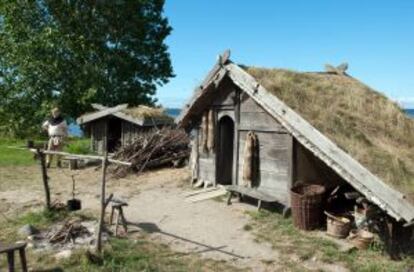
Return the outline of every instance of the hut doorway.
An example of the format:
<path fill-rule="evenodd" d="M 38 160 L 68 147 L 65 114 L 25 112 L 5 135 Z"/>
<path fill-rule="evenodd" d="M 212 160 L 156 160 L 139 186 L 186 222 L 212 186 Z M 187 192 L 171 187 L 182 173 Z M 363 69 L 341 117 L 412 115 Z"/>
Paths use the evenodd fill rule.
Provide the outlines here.
<path fill-rule="evenodd" d="M 233 157 L 234 135 L 234 123 L 232 119 L 228 116 L 224 116 L 219 120 L 218 127 L 218 136 L 217 138 L 218 142 L 217 147 L 216 170 L 216 180 L 218 184 L 228 185 L 232 184 L 233 166 Z"/>
<path fill-rule="evenodd" d="M 111 153 L 116 151 L 117 148 L 121 145 L 122 125 L 122 120 L 121 120 L 117 118 L 110 118 L 108 119 L 107 138 L 107 151 Z"/>

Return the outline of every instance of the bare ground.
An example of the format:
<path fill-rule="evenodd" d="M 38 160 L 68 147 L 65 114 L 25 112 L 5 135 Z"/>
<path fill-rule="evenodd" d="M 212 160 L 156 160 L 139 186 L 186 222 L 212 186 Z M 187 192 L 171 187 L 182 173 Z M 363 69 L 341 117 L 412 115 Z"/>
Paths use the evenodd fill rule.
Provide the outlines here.
<path fill-rule="evenodd" d="M 185 169 L 163 169 L 146 173 L 138 177 L 132 176 L 117 180 L 111 179 L 108 184 L 107 192 L 127 201 L 129 205 L 125 210 L 125 216 L 131 224 L 130 228 L 131 232 L 144 230 L 151 233 L 151 239 L 170 245 L 173 250 L 191 254 L 196 253 L 203 257 L 222 260 L 241 268 L 249 268 L 254 271 L 276 271 L 285 270 L 285 260 L 279 259 L 278 249 L 272 249 L 269 244 L 256 242 L 253 234 L 243 229 L 249 221 L 249 217 L 245 212 L 256 208 L 247 204 L 237 203 L 228 207 L 224 202 L 210 200 L 194 203 L 188 203 L 184 201 L 184 193 L 189 190 L 189 172 Z M 38 167 L 14 167 L 0 168 L 0 213 L 7 217 L 15 216 L 19 212 L 41 207 L 44 199 L 43 190 Z M 88 210 L 97 211 L 99 207 L 100 171 L 92 168 L 76 171 L 52 169 L 49 172 L 53 200 L 64 202 L 71 197 L 72 184 L 71 175 L 76 172 L 77 198 L 81 199 L 83 208 Z M 304 264 L 307 269 L 315 269 L 333 271 L 342 268 L 337 266 L 332 267 L 317 263 L 312 265 Z"/>

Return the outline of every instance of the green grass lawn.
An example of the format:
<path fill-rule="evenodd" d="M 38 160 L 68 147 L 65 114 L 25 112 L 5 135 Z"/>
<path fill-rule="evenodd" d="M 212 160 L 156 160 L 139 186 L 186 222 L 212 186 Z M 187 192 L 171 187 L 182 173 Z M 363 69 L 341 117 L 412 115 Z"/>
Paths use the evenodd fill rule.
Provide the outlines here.
<path fill-rule="evenodd" d="M 33 154 L 29 151 L 24 149 L 26 145 L 26 140 L 10 139 L 0 138 L 0 167 L 17 166 L 28 166 L 33 165 L 37 162 L 33 158 Z M 64 151 L 67 152 L 77 154 L 86 154 L 90 153 L 90 140 L 85 138 L 68 138 L 65 143 Z M 36 143 L 47 142 L 47 138 L 43 140 L 37 140 Z"/>
<path fill-rule="evenodd" d="M 34 158 L 33 160 L 33 155 L 30 151 L 22 149 L 26 146 L 26 141 L 22 140 L 6 139 L 0 138 L 0 167 L 15 166 L 27 166 L 36 164 Z"/>

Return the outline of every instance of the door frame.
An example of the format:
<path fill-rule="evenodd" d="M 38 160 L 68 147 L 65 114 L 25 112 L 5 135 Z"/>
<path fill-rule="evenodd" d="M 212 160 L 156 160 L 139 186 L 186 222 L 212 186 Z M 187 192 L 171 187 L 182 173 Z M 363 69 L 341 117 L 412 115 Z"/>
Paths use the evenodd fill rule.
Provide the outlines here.
<path fill-rule="evenodd" d="M 219 152 L 218 148 L 220 139 L 220 136 L 218 132 L 220 123 L 220 120 L 224 117 L 229 117 L 233 122 L 233 154 L 232 171 L 232 175 L 231 184 L 235 184 L 236 182 L 237 176 L 237 150 L 236 146 L 238 146 L 237 143 L 237 138 L 238 134 L 237 131 L 237 127 L 235 117 L 235 113 L 234 109 L 217 109 L 216 112 L 216 131 L 217 131 L 215 139 L 215 146 L 217 147 L 217 151 L 215 155 L 215 176 L 216 176 L 214 184 L 216 187 L 218 183 L 217 179 L 219 167 L 217 167 Z"/>

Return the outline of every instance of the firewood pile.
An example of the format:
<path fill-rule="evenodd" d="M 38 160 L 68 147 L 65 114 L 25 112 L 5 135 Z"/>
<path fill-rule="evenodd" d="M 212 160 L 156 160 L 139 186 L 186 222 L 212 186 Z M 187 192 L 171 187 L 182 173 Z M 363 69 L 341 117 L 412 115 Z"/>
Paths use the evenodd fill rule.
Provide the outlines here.
<path fill-rule="evenodd" d="M 167 165 L 172 165 L 176 166 L 189 157 L 191 151 L 189 145 L 190 139 L 183 129 L 164 128 L 159 130 L 154 130 L 153 132 L 141 135 L 134 140 L 130 145 L 123 147 L 115 153 L 113 158 L 124 161 L 130 162 L 133 164 L 129 167 L 121 166 L 116 166 L 113 170 L 113 174 L 117 177 L 124 177 L 130 169 L 140 174 L 144 170 Z"/>
<path fill-rule="evenodd" d="M 88 236 L 92 235 L 86 227 L 82 225 L 82 223 L 80 219 L 73 219 L 67 221 L 59 228 L 54 232 L 49 234 L 49 238 L 48 241 L 53 244 L 55 244 L 59 243 L 64 244 L 70 241 L 74 243 L 76 238 L 81 237 Z"/>

